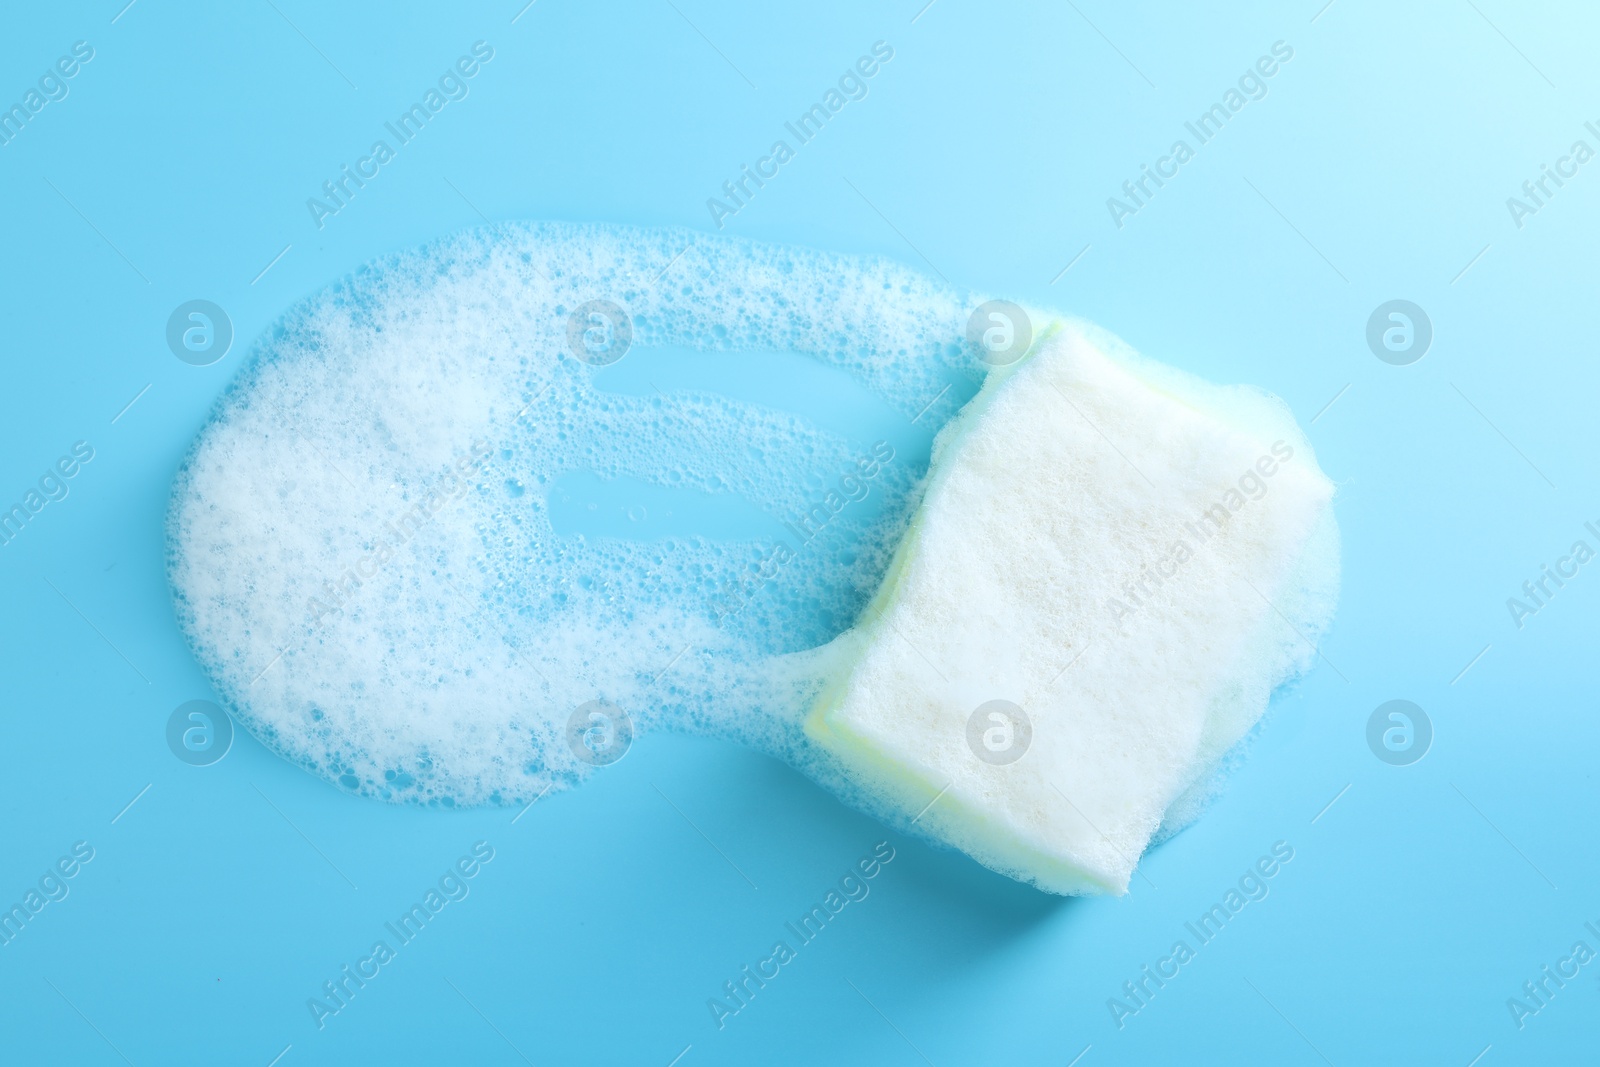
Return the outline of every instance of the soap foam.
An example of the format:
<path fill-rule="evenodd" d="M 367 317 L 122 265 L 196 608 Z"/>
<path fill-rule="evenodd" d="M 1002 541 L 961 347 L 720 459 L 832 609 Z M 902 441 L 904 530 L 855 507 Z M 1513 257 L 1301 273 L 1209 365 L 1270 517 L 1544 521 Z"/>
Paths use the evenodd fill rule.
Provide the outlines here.
<path fill-rule="evenodd" d="M 256 345 L 251 366 L 224 398 L 177 477 L 169 521 L 169 570 L 181 623 L 222 698 L 247 727 L 285 756 L 359 794 L 445 804 L 521 803 L 587 772 L 562 735 L 572 709 L 598 698 L 626 710 L 641 729 L 660 724 L 719 732 L 798 761 L 796 722 L 811 682 L 779 679 L 766 667 L 774 655 L 821 644 L 848 625 L 872 591 L 905 522 L 919 472 L 908 462 L 885 467 L 872 483 L 890 502 L 871 518 L 846 512 L 770 580 L 750 582 L 775 545 L 690 538 L 645 542 L 554 534 L 545 494 L 569 470 L 747 499 L 782 521 L 803 515 L 825 487 L 870 454 L 870 444 L 824 432 L 797 415 L 708 393 L 676 392 L 639 397 L 604 391 L 567 346 L 571 312 L 592 299 L 612 300 L 631 314 L 635 348 L 676 345 L 717 352 L 801 352 L 850 374 L 911 420 L 952 381 L 954 397 L 976 389 L 974 359 L 961 342 L 972 299 L 887 261 L 708 237 L 688 231 L 569 225 L 506 225 L 469 232 L 378 262 L 296 307 Z M 949 398 L 920 424 L 949 416 Z"/>

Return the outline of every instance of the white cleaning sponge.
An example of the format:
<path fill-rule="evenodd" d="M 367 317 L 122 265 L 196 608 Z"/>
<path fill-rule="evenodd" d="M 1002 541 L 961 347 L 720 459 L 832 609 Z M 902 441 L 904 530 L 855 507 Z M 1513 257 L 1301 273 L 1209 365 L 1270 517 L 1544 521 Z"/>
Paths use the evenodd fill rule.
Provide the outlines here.
<path fill-rule="evenodd" d="M 1060 893 L 1120 892 L 1167 811 L 1260 716 L 1270 691 L 1307 662 L 1282 637 L 1322 629 L 1332 597 L 1300 596 L 1299 590 L 1327 588 L 1330 484 L 1280 404 L 1251 391 L 1222 390 L 1123 354 L 1110 355 L 1078 326 L 1056 322 L 1021 363 L 992 371 L 984 389 L 940 435 L 923 504 L 874 602 L 833 651 L 846 665 L 806 718 L 806 733 L 834 754 L 861 785 L 928 831 L 1001 872 Z M 1310 547 L 1318 576 L 1308 581 L 1300 569 Z M 1273 602 L 1288 591 L 1297 620 Z"/>

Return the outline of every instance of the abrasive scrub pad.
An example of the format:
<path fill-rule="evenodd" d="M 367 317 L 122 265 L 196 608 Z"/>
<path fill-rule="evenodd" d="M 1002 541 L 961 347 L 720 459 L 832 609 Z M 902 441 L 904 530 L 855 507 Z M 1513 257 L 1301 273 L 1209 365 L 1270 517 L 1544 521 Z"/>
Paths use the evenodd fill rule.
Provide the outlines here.
<path fill-rule="evenodd" d="M 864 786 L 917 820 L 923 830 L 1004 873 L 1058 893 L 1120 892 L 1166 813 L 1262 715 L 1272 689 L 1304 666 L 1331 608 L 1337 556 L 1329 509 L 1332 488 L 1282 404 L 1252 391 L 1218 389 L 1127 354 L 1111 356 L 1080 328 L 1057 322 L 1019 363 L 991 371 L 985 387 L 937 438 L 926 495 L 875 599 L 835 648 L 852 660 L 806 718 L 807 733 L 837 756 Z"/>

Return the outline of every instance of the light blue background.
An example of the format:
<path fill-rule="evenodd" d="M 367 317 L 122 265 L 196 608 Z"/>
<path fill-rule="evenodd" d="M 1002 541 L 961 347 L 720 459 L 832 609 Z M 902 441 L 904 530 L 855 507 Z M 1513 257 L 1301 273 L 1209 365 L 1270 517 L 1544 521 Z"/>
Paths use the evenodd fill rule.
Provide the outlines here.
<path fill-rule="evenodd" d="M 1592 162 L 1519 231 L 1504 202 L 1599 119 L 1595 15 L 1577 3 L 1240 3 L 1219 14 L 1176 4 L 896 4 L 534 3 L 402 5 L 200 4 L 114 0 L 9 11 L 0 44 L 0 99 L 9 104 L 79 38 L 97 55 L 0 155 L 4 253 L 0 258 L 0 497 L 9 505 L 76 439 L 92 441 L 97 457 L 1 554 L 0 899 L 14 900 L 80 838 L 97 856 L 0 956 L 0 1060 L 83 1064 L 588 1063 L 1071 1063 L 1469 1064 L 1569 1062 L 1596 1047 L 1598 962 L 1518 1030 L 1505 1002 L 1600 921 L 1593 634 L 1600 575 L 1587 568 L 1519 632 L 1504 602 L 1597 519 L 1593 357 L 1600 162 Z M 223 762 L 200 770 L 176 761 L 162 738 L 172 708 L 212 693 L 176 630 L 163 577 L 163 513 L 174 468 L 258 333 L 290 304 L 371 258 L 488 219 L 550 218 L 711 227 L 704 202 L 880 38 L 896 57 L 727 227 L 735 234 L 895 257 L 964 285 L 1087 316 L 1154 356 L 1215 380 L 1260 383 L 1288 400 L 1339 486 L 1344 600 L 1322 664 L 1278 709 L 1251 759 L 1204 821 L 1149 855 L 1127 898 L 1059 901 L 912 842 L 824 934 L 719 1033 L 705 1003 L 885 833 L 779 764 L 716 742 L 654 735 L 585 788 L 515 811 L 415 811 L 348 797 L 241 738 Z M 496 57 L 400 157 L 319 232 L 303 202 L 479 38 Z M 497 850 L 473 886 L 319 1033 L 304 1003 L 478 839 Z M 1104 203 L 1278 39 L 1296 50 L 1270 86 L 1119 232 Z M 1121 1031 L 1105 1005 L 1278 839 L 1296 849 L 1264 901 L 1250 905 Z M 196 296 L 224 305 L 238 333 L 231 355 L 207 369 L 179 363 L 162 339 L 168 313 Z M 1407 368 L 1380 363 L 1363 342 L 1368 313 L 1397 296 L 1424 306 L 1436 330 L 1427 358 Z M 1421 763 L 1394 769 L 1366 749 L 1367 715 L 1396 696 L 1425 707 L 1438 735 Z"/>

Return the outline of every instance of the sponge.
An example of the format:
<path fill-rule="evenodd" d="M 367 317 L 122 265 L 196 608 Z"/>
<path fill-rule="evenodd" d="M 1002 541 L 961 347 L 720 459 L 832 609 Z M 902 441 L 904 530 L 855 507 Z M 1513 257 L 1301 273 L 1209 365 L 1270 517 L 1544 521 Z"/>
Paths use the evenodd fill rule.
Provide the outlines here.
<path fill-rule="evenodd" d="M 1136 862 L 1169 815 L 1180 822 L 1199 808 L 1209 776 L 1264 712 L 1271 691 L 1307 666 L 1330 615 L 1337 578 L 1337 541 L 1329 505 L 1334 491 L 1282 403 L 1255 390 L 1219 388 L 1133 355 L 1090 328 L 1060 320 L 1049 323 L 1022 361 L 991 370 L 982 390 L 937 438 L 925 497 L 873 602 L 829 650 L 839 668 L 805 718 L 805 733 L 842 763 L 847 777 L 923 831 L 1002 873 L 1055 893 L 1125 893 Z"/>

